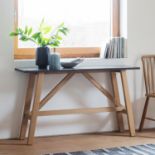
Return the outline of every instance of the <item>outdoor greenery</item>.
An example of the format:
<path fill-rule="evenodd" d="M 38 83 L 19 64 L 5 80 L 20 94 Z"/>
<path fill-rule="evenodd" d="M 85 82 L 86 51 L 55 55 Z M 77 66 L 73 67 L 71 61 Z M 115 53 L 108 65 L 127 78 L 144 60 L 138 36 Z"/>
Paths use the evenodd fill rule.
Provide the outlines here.
<path fill-rule="evenodd" d="M 54 48 L 59 46 L 63 38 L 61 38 L 69 32 L 69 29 L 66 27 L 65 27 L 64 23 L 61 23 L 58 27 L 54 28 L 51 26 L 45 24 L 44 19 L 43 19 L 40 24 L 37 32 L 33 32 L 33 28 L 28 26 L 26 26 L 23 30 L 22 28 L 18 28 L 13 32 L 10 33 L 10 36 L 14 37 L 15 36 L 19 36 L 19 39 L 22 41 L 30 41 L 34 42 L 37 46 L 42 47 L 50 46 L 50 47 Z"/>

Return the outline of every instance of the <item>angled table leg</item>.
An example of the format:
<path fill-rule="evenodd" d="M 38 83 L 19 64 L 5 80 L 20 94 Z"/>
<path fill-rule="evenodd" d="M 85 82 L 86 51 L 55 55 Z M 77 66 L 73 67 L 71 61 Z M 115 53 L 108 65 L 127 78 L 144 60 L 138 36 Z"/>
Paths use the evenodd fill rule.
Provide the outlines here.
<path fill-rule="evenodd" d="M 121 76 L 122 84 L 124 96 L 125 103 L 126 107 L 127 115 L 128 122 L 130 133 L 131 136 L 135 136 L 135 127 L 133 114 L 132 105 L 130 99 L 128 88 L 126 73 L 126 71 L 122 71 L 120 72 Z"/>
<path fill-rule="evenodd" d="M 112 85 L 114 97 L 114 101 L 115 107 L 117 107 L 121 106 L 120 101 L 119 91 L 118 86 L 116 74 L 117 73 L 113 72 L 111 74 Z M 124 131 L 124 126 L 122 113 L 121 112 L 117 112 L 116 114 L 117 116 L 117 120 L 119 131 L 122 132 Z"/>
<path fill-rule="evenodd" d="M 30 126 L 28 136 L 28 142 L 26 143 L 30 144 L 33 144 L 34 135 L 36 126 L 37 119 L 37 115 L 39 110 L 40 100 L 41 93 L 43 80 L 44 78 L 44 73 L 40 73 L 36 74 L 36 79 L 35 88 L 34 97 L 34 101 L 32 110 L 30 122 Z"/>
<path fill-rule="evenodd" d="M 74 73 L 69 73 L 54 87 L 40 102 L 40 104 L 39 109 L 40 109 L 54 96 L 67 82 L 73 77 Z"/>
<path fill-rule="evenodd" d="M 20 132 L 20 137 L 18 137 L 22 140 L 25 139 L 27 129 L 28 123 L 28 118 L 26 114 L 30 112 L 31 103 L 33 95 L 33 91 L 35 79 L 35 75 L 34 74 L 30 74 L 29 77 L 27 89 L 26 93 L 25 102 L 23 116 L 21 127 Z"/>

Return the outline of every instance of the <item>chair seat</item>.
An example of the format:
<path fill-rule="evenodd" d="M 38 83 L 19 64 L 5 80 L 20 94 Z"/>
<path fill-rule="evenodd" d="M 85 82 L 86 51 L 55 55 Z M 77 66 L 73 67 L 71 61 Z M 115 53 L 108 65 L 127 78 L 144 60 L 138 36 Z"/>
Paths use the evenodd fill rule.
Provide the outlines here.
<path fill-rule="evenodd" d="M 155 97 L 155 93 L 151 93 L 149 94 L 145 94 L 145 96 L 151 97 Z"/>

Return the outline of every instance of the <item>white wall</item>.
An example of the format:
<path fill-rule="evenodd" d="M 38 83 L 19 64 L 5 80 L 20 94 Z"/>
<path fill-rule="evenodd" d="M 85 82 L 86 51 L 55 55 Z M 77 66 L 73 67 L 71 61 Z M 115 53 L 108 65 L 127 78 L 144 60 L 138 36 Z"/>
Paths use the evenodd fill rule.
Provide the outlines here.
<path fill-rule="evenodd" d="M 1 76 L 0 85 L 0 138 L 4 138 L 17 137 L 18 135 L 22 112 L 23 106 L 23 100 L 26 86 L 27 82 L 27 75 L 22 74 L 14 71 L 13 48 L 13 41 L 9 37 L 9 32 L 13 30 L 13 0 L 0 0 L 0 20 L 1 18 L 0 27 L 1 28 L 0 35 L 0 78 Z M 154 40 L 155 28 L 155 22 L 153 17 L 154 12 L 155 1 L 153 0 L 145 1 L 147 0 L 128 0 L 128 9 L 127 17 L 128 49 L 129 57 L 128 62 L 134 64 L 141 64 L 139 59 L 141 54 L 155 52 Z M 117 129 L 117 125 L 115 123 L 115 114 L 95 114 L 93 115 L 75 115 L 51 117 L 46 117 L 39 119 L 37 129 L 36 135 L 52 135 L 76 133 L 80 133 L 98 131 L 108 131 Z M 100 92 L 99 92 L 87 81 L 80 75 L 77 75 L 63 88 L 61 92 L 54 97 L 50 104 L 45 107 L 45 109 L 52 108 L 62 108 L 72 107 L 74 108 L 79 107 L 107 105 L 109 104 Z M 136 124 L 138 127 L 144 100 L 144 87 L 142 83 L 142 77 L 140 71 L 133 73 L 131 70 L 128 75 L 130 80 L 129 87 L 131 95 L 133 105 L 135 113 Z M 63 76 L 56 75 L 52 76 L 48 76 L 45 83 L 44 90 L 43 95 L 49 90 L 50 86 L 54 86 L 55 83 L 60 80 Z M 93 74 L 94 77 L 111 90 L 110 83 L 107 75 L 105 76 L 101 73 L 97 74 Z M 153 125 L 149 123 L 149 127 Z"/>
<path fill-rule="evenodd" d="M 155 41 L 155 31 L 154 26 L 155 28 L 155 22 L 154 15 L 155 11 L 154 7 L 155 5 L 155 1 L 153 0 L 148 0 L 150 1 L 144 0 L 128 0 L 128 22 L 127 20 L 128 26 L 128 49 L 129 61 L 133 63 L 134 64 L 141 64 L 140 59 L 141 55 L 148 54 L 155 54 L 155 45 L 154 47 Z M 137 121 L 137 125 L 139 125 L 139 119 L 140 119 L 143 106 L 144 102 L 144 96 L 145 92 L 144 83 L 142 80 L 142 74 L 141 72 L 136 74 L 132 76 L 135 78 L 131 86 L 132 86 L 131 90 L 133 94 L 134 107 L 135 111 L 135 116 Z M 154 108 L 154 104 L 150 104 L 148 115 L 154 117 L 155 119 Z M 154 122 L 146 121 L 145 127 L 155 127 Z"/>

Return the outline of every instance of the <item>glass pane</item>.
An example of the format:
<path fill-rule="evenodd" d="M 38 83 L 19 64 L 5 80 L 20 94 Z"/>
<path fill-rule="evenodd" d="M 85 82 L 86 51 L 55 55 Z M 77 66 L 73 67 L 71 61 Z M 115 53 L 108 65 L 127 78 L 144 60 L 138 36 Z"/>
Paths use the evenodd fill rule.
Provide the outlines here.
<path fill-rule="evenodd" d="M 105 41 L 110 37 L 111 25 L 111 1 L 109 0 L 19 0 L 19 15 L 18 19 L 19 27 L 25 27 L 26 25 L 34 27 L 34 29 L 38 29 L 36 28 L 44 17 L 46 22 L 47 23 L 51 25 L 56 26 L 61 23 L 64 22 L 65 24 L 70 30 L 69 34 L 64 39 L 61 45 L 61 46 L 70 47 L 98 47 L 102 46 Z M 19 40 L 19 48 L 31 47 L 35 46 L 31 43 L 29 43 L 21 42 Z"/>

